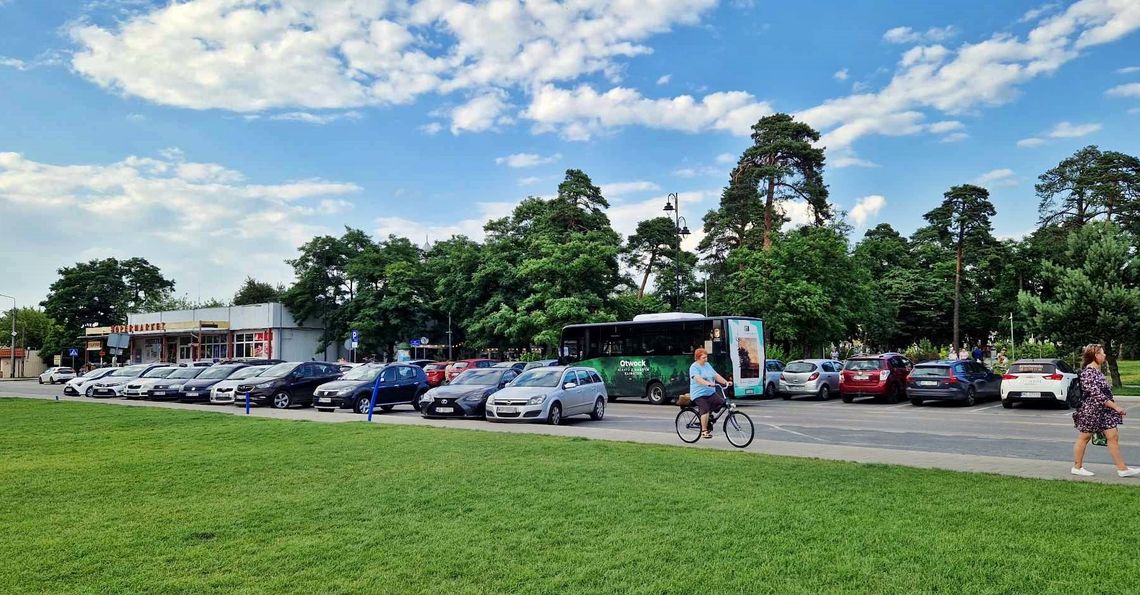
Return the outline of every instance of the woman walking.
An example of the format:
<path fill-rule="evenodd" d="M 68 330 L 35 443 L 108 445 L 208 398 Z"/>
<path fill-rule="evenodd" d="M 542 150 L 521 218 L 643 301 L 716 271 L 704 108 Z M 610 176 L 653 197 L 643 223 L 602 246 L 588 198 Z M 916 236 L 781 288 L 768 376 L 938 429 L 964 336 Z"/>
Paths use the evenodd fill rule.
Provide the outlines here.
<path fill-rule="evenodd" d="M 1090 344 L 1083 350 L 1080 384 L 1084 399 L 1073 415 L 1074 422 L 1079 434 L 1074 446 L 1074 464 L 1070 473 L 1080 476 L 1091 476 L 1095 474 L 1083 467 L 1083 460 L 1086 448 L 1094 433 L 1102 432 L 1107 440 L 1107 447 L 1120 477 L 1131 477 L 1140 475 L 1140 468 L 1131 468 L 1126 465 L 1120 452 L 1118 431 L 1117 426 L 1122 423 L 1127 411 L 1115 403 L 1112 393 L 1101 368 L 1106 360 L 1106 353 L 1100 344 Z"/>

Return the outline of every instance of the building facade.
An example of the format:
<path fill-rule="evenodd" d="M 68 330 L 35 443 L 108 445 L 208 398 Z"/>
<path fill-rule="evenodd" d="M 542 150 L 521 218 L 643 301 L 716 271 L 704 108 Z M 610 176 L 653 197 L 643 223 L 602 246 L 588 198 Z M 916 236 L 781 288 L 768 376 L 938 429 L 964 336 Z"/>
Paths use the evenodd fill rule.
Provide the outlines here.
<path fill-rule="evenodd" d="M 119 362 L 144 363 L 188 363 L 196 361 L 249 357 L 276 359 L 291 361 L 314 359 L 332 362 L 342 355 L 337 344 L 322 350 L 317 349 L 324 330 L 322 326 L 299 324 L 280 302 L 250 305 L 133 314 L 128 315 L 128 324 L 85 329 L 85 363 L 112 363 L 113 358 Z M 127 335 L 128 346 L 117 358 L 108 344 L 113 335 Z"/>

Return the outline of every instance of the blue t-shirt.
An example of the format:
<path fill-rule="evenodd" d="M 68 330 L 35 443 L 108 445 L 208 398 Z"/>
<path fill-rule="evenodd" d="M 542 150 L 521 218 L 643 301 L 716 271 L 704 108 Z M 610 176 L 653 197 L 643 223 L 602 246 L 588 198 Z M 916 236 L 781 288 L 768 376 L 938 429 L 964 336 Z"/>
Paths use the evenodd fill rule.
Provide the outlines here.
<path fill-rule="evenodd" d="M 715 388 L 698 383 L 693 378 L 700 377 L 711 383 L 716 381 L 716 373 L 711 364 L 706 362 L 703 366 L 695 362 L 691 366 L 689 371 L 690 377 L 690 398 L 695 400 L 699 398 L 711 396 L 715 394 Z"/>

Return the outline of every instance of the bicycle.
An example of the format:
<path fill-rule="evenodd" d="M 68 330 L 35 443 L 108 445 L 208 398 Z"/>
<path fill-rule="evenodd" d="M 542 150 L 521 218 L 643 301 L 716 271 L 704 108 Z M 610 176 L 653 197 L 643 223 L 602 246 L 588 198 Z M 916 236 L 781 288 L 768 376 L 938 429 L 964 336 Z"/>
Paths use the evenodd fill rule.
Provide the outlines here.
<path fill-rule="evenodd" d="M 723 431 L 730 444 L 739 448 L 746 448 L 754 439 L 754 425 L 750 418 L 744 413 L 738 410 L 737 406 L 725 398 L 725 405 L 716 411 L 710 411 L 708 425 L 710 431 L 724 414 Z M 701 437 L 700 413 L 695 405 L 691 404 L 682 408 L 676 417 L 675 424 L 676 432 L 682 441 L 689 444 L 697 442 Z M 717 384 L 716 389 L 724 397 L 724 386 Z"/>

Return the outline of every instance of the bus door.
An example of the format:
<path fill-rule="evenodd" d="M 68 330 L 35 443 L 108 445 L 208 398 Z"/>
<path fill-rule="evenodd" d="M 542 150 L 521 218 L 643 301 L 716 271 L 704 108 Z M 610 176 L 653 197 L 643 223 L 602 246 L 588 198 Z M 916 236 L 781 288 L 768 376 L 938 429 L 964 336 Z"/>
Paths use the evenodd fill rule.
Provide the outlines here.
<path fill-rule="evenodd" d="M 728 319 L 728 340 L 726 346 L 731 360 L 734 386 L 736 396 L 761 396 L 764 392 L 765 354 L 763 342 L 763 321 Z"/>

